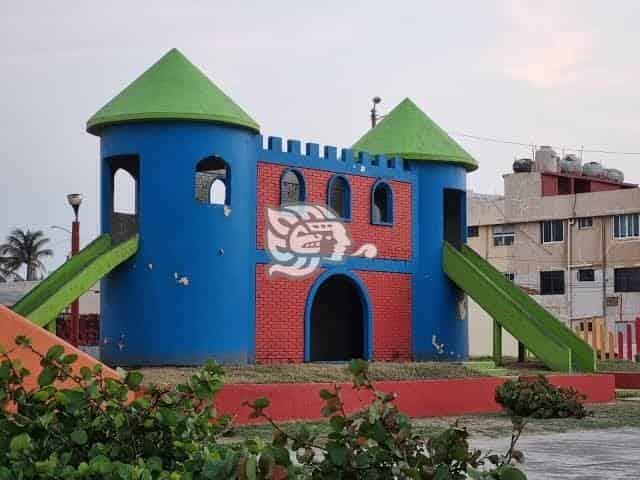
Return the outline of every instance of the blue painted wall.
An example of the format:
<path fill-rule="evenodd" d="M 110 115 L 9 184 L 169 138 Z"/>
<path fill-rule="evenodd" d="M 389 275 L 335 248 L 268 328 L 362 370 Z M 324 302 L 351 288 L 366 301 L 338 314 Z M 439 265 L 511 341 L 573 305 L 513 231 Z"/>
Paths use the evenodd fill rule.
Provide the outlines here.
<path fill-rule="evenodd" d="M 410 163 L 418 176 L 418 189 L 414 204 L 414 253 L 415 262 L 413 280 L 413 351 L 415 360 L 459 360 L 468 358 L 468 323 L 466 313 L 462 317 L 459 303 L 462 298 L 459 290 L 444 274 L 442 266 L 442 252 L 444 236 L 444 223 L 443 206 L 445 189 L 456 189 L 466 192 L 466 172 L 464 168 L 453 165 L 418 161 Z M 464 241 L 466 241 L 466 197 L 463 195 L 461 218 Z M 439 353 L 432 343 L 435 334 L 437 343 L 443 345 L 443 352 Z"/>
<path fill-rule="evenodd" d="M 119 125 L 106 128 L 101 134 L 102 182 L 102 232 L 110 232 L 111 174 L 107 158 L 116 155 L 134 154 L 139 156 L 139 218 L 140 248 L 134 258 L 117 269 L 102 281 L 101 322 L 102 357 L 107 363 L 136 365 L 155 364 L 198 364 L 214 356 L 222 362 L 251 362 L 254 354 L 254 316 L 255 264 L 251 252 L 255 250 L 256 159 L 258 136 L 246 130 L 208 123 L 166 122 Z M 199 160 L 212 155 L 222 157 L 231 167 L 231 212 L 226 216 L 223 206 L 198 203 L 195 199 L 195 167 Z M 188 278 L 188 286 L 178 284 L 175 273 Z"/>
<path fill-rule="evenodd" d="M 352 150 L 326 147 L 321 152 L 318 144 L 305 144 L 290 140 L 283 150 L 281 138 L 270 137 L 264 149 L 261 136 L 241 128 L 197 122 L 160 122 L 117 125 L 101 130 L 102 194 L 101 224 L 103 233 L 110 233 L 112 173 L 108 158 L 119 155 L 137 155 L 139 160 L 138 220 L 141 246 L 134 258 L 119 267 L 102 281 L 101 343 L 103 360 L 110 364 L 131 365 L 173 364 L 184 365 L 201 363 L 213 357 L 222 362 L 244 363 L 253 361 L 255 346 L 255 264 L 269 262 L 266 253 L 256 248 L 256 170 L 258 161 L 412 182 L 413 188 L 413 257 L 408 261 L 354 258 L 325 274 L 346 273 L 353 269 L 413 273 L 413 353 L 416 360 L 458 360 L 468 357 L 467 315 L 460 316 L 460 293 L 442 272 L 442 246 L 444 231 L 443 198 L 445 188 L 466 190 L 466 171 L 461 167 L 431 162 L 409 162 L 407 169 L 401 160 L 353 154 Z M 226 216 L 224 206 L 198 203 L 195 199 L 195 166 L 201 159 L 214 155 L 223 158 L 231 168 L 231 212 Z M 462 232 L 466 237 L 466 205 L 462 201 Z M 371 324 L 367 321 L 367 353 L 371 354 Z M 445 350 L 440 354 L 432 344 L 433 334 Z M 188 286 L 176 282 L 175 274 L 189 279 Z M 364 285 L 359 285 L 366 300 L 369 296 Z"/>

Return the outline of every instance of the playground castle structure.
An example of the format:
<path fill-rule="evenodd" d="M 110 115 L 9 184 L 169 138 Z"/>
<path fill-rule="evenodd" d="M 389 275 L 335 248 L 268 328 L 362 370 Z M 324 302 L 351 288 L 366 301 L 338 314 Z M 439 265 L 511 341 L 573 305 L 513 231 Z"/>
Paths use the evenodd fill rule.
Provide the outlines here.
<path fill-rule="evenodd" d="M 503 326 L 553 369 L 593 371 L 596 362 L 589 346 L 515 287 L 466 246 L 466 174 L 477 168 L 477 162 L 409 99 L 404 100 L 348 150 L 274 137 L 262 138 L 259 125 L 178 51 L 173 49 L 88 120 L 87 131 L 100 137 L 102 236 L 52 275 L 53 279 L 16 306 L 16 311 L 43 325 L 51 321 L 51 314 L 101 277 L 101 356 L 106 363 L 123 365 L 198 364 L 212 357 L 227 363 L 265 363 L 344 360 L 355 357 L 386 361 L 430 360 L 462 360 L 468 356 L 466 291 L 496 319 L 496 336 Z M 374 258 L 348 257 L 342 265 L 323 263 L 317 273 L 303 279 L 266 275 L 270 259 L 265 250 L 265 209 L 291 201 L 331 205 L 348 227 L 355 244 L 375 243 L 379 254 Z M 135 210 L 128 213 L 116 212 L 114 176 L 126 171 L 135 181 Z"/>

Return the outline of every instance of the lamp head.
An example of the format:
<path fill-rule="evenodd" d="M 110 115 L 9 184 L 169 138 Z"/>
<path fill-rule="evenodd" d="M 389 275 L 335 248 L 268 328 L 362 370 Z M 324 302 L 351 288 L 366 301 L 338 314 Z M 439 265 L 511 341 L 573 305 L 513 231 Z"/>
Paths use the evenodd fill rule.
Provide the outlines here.
<path fill-rule="evenodd" d="M 67 199 L 69 204 L 73 207 L 79 207 L 82 201 L 83 197 L 83 195 L 79 193 L 73 193 L 67 195 Z"/>
<path fill-rule="evenodd" d="M 67 198 L 69 205 L 73 208 L 75 216 L 77 222 L 78 216 L 78 211 L 81 204 L 82 203 L 83 195 L 79 193 L 73 193 L 67 195 Z"/>

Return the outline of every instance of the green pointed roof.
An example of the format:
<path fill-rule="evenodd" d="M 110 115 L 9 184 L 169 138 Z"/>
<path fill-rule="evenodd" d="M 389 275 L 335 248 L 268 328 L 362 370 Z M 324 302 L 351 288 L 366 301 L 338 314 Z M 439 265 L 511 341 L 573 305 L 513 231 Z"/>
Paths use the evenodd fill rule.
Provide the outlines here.
<path fill-rule="evenodd" d="M 376 127 L 370 130 L 353 145 L 353 150 L 364 151 L 373 154 L 383 154 L 389 156 L 397 156 L 407 159 L 461 164 L 469 171 L 477 169 L 478 165 L 474 158 L 468 153 L 407 97 L 389 113 L 383 119 Z"/>
<path fill-rule="evenodd" d="M 172 49 L 89 119 L 87 123 L 87 131 L 96 134 L 101 127 L 119 123 L 149 121 L 170 120 L 208 121 L 236 125 L 259 131 L 259 125 L 229 97 L 225 94 L 181 53 L 176 49 Z"/>

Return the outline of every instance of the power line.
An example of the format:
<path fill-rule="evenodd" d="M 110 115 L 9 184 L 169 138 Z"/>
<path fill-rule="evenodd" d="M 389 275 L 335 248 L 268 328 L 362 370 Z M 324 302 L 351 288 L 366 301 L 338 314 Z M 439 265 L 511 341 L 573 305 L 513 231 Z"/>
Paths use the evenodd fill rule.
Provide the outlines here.
<path fill-rule="evenodd" d="M 508 140 L 492 137 L 482 136 L 458 132 L 448 132 L 449 135 L 463 137 L 481 141 L 520 146 L 530 148 L 537 146 L 533 143 L 529 143 L 513 140 Z M 587 149 L 580 147 L 575 147 L 564 146 L 560 147 L 562 150 L 577 151 L 587 153 L 611 154 L 616 155 L 629 155 L 640 156 L 640 152 L 620 151 L 616 151 L 601 149 Z"/>

